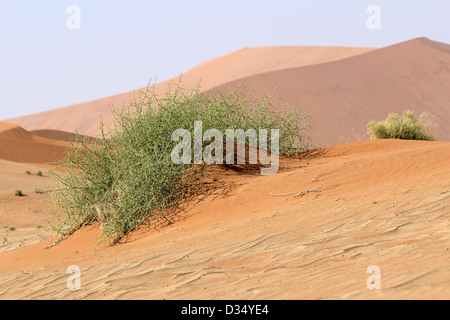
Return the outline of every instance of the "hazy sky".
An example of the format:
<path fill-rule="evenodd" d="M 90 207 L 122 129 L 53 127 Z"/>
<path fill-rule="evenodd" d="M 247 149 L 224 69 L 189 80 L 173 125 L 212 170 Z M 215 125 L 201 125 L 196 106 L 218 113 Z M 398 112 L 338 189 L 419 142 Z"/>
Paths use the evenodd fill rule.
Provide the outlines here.
<path fill-rule="evenodd" d="M 242 0 L 191 0 L 187 1 L 115 0 L 19 0 L 0 0 L 0 119 L 6 119 L 87 101 L 143 87 L 153 78 L 159 82 L 174 77 L 204 61 L 246 47 L 281 45 L 305 45 L 381 47 L 418 37 L 425 36 L 433 40 L 450 43 L 450 0 L 294 0 L 290 1 Z M 372 19 L 376 11 L 366 12 L 372 4 L 380 8 L 379 20 Z M 379 29 L 368 29 L 367 20 L 373 25 L 379 21 Z"/>

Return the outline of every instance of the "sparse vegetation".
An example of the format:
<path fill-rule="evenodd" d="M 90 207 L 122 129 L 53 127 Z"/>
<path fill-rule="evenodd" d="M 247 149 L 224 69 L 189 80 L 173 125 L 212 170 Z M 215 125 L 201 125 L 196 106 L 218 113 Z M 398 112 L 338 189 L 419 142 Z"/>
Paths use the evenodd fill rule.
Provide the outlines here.
<path fill-rule="evenodd" d="M 402 116 L 394 113 L 388 115 L 387 119 L 379 122 L 371 121 L 367 126 L 368 133 L 371 139 L 392 139 L 415 140 L 422 140 L 433 141 L 435 138 L 432 133 L 432 127 L 433 125 L 430 119 L 430 114 L 425 112 L 420 115 L 420 117 L 416 117 L 413 111 L 409 110 L 409 111 L 404 112 Z"/>
<path fill-rule="evenodd" d="M 38 176 L 43 177 L 43 172 L 40 170 L 38 170 L 35 174 Z M 26 170 L 25 172 L 27 175 L 31 175 L 32 173 L 31 174 L 30 170 Z"/>
<path fill-rule="evenodd" d="M 156 219 L 170 224 L 173 220 L 170 215 L 171 209 L 187 200 L 202 186 L 202 182 L 208 171 L 207 166 L 190 164 L 184 165 L 175 165 L 171 160 L 171 151 L 178 142 L 171 141 L 171 135 L 177 129 L 187 129 L 193 137 L 194 121 L 202 121 L 204 131 L 211 127 L 223 132 L 227 129 L 280 129 L 280 153 L 293 153 L 302 151 L 311 147 L 311 140 L 305 137 L 305 131 L 309 130 L 312 119 L 311 115 L 299 113 L 292 108 L 288 111 L 280 112 L 273 108 L 273 97 L 257 98 L 251 94 L 244 93 L 244 88 L 239 87 L 226 94 L 219 92 L 210 96 L 200 92 L 200 87 L 190 90 L 184 90 L 180 84 L 170 86 L 164 96 L 158 96 L 148 89 L 126 109 L 114 110 L 115 120 L 113 128 L 106 133 L 102 126 L 102 133 L 94 142 L 82 138 L 67 151 L 65 160 L 60 163 L 65 172 L 57 176 L 58 183 L 53 193 L 57 204 L 65 213 L 54 228 L 63 239 L 84 225 L 97 221 L 101 223 L 103 234 L 110 243 L 118 241 L 145 221 L 150 222 Z"/>
<path fill-rule="evenodd" d="M 16 196 L 20 196 L 19 197 L 23 196 L 23 194 L 21 190 L 17 189 L 14 191 L 14 195 Z"/>

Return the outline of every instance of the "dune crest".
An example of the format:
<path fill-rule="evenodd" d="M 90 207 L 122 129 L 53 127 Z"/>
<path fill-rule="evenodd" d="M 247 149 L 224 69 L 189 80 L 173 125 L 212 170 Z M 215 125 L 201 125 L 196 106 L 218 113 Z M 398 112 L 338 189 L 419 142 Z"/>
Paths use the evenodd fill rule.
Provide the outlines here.
<path fill-rule="evenodd" d="M 280 100 L 307 111 L 316 110 L 316 115 L 312 130 L 318 138 L 318 146 L 327 146 L 367 139 L 366 124 L 372 120 L 381 121 L 389 114 L 394 112 L 400 114 L 407 110 L 413 110 L 419 114 L 425 111 L 432 114 L 436 125 L 435 134 L 438 140 L 450 141 L 450 49 L 449 45 L 432 41 L 426 38 L 419 38 L 337 61 L 315 65 L 270 72 L 241 79 L 217 87 L 225 91 L 243 82 L 259 94 L 267 94 L 272 92 L 274 87 L 278 86 L 277 94 Z"/>
<path fill-rule="evenodd" d="M 327 146 L 366 139 L 366 124 L 372 120 L 382 120 L 391 112 L 401 113 L 411 108 L 416 112 L 429 111 L 436 117 L 436 134 L 439 140 L 450 140 L 450 110 L 448 106 L 450 99 L 450 45 L 423 38 L 418 38 L 380 49 L 335 47 L 276 47 L 246 48 L 205 62 L 183 74 L 181 78 L 186 88 L 196 85 L 202 78 L 202 89 L 206 91 L 219 88 L 226 89 L 242 83 L 259 94 L 269 94 L 277 87 L 278 101 L 293 104 L 297 107 L 309 110 L 317 110 L 316 121 L 313 125 L 313 135 L 318 137 L 318 146 Z M 98 134 L 100 119 L 108 126 L 114 119 L 110 111 L 111 106 L 119 108 L 140 94 L 138 90 L 83 103 L 7 121 L 18 124 L 29 130 L 50 129 L 71 132 L 94 136 Z M 155 92 L 162 94 L 170 81 L 155 84 Z M 176 82 L 178 77 L 171 80 Z"/>

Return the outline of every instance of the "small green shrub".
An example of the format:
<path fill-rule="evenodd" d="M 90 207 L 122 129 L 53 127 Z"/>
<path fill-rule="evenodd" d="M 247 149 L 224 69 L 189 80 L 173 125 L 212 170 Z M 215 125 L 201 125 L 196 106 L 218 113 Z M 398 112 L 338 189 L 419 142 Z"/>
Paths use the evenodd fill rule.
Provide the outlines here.
<path fill-rule="evenodd" d="M 378 122 L 372 121 L 367 125 L 367 129 L 370 139 L 392 139 L 415 140 L 422 140 L 433 141 L 435 139 L 432 133 L 432 127 L 433 125 L 430 119 L 430 114 L 425 112 L 420 115 L 420 117 L 416 117 L 413 111 L 409 110 L 409 111 L 404 112 L 402 116 L 394 113 L 388 115 L 386 120 Z"/>
<path fill-rule="evenodd" d="M 31 175 L 31 172 L 28 170 L 26 170 L 25 173 L 29 175 Z"/>
<path fill-rule="evenodd" d="M 36 172 L 36 175 L 42 177 L 43 175 L 42 171 L 40 170 Z"/>
<path fill-rule="evenodd" d="M 23 196 L 23 194 L 21 190 L 17 189 L 14 191 L 14 195 L 17 196 Z"/>
<path fill-rule="evenodd" d="M 181 128 L 189 131 L 194 137 L 194 121 L 203 121 L 203 132 L 212 127 L 223 132 L 227 129 L 279 129 L 279 153 L 301 152 L 311 147 L 311 141 L 303 135 L 309 128 L 313 116 L 295 111 L 277 111 L 272 104 L 273 97 L 265 98 L 255 98 L 252 94 L 244 93 L 243 87 L 238 87 L 226 94 L 219 92 L 212 94 L 201 93 L 199 87 L 187 91 L 179 85 L 170 86 L 164 95 L 158 96 L 149 89 L 127 107 L 120 110 L 114 110 L 115 120 L 113 127 L 107 132 L 101 127 L 102 133 L 95 141 L 82 139 L 66 151 L 66 157 L 61 163 L 64 173 L 56 175 L 58 183 L 53 193 L 57 204 L 65 213 L 53 227 L 63 239 L 84 225 L 100 221 L 103 234 L 110 243 L 116 242 L 146 221 L 159 220 L 171 224 L 170 210 L 191 197 L 203 184 L 203 180 L 208 171 L 207 166 L 199 164 L 188 164 L 176 165 L 171 160 L 171 151 L 178 142 L 171 141 L 171 136 L 174 131 Z"/>

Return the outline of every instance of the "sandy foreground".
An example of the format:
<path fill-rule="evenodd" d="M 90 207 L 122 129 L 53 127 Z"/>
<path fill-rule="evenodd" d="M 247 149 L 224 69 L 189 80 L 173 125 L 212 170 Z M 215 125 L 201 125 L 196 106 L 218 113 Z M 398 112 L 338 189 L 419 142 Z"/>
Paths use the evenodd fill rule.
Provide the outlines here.
<path fill-rule="evenodd" d="M 181 209 L 173 225 L 139 229 L 122 243 L 110 247 L 100 241 L 100 227 L 96 225 L 86 227 L 56 246 L 52 246 L 50 205 L 44 196 L 29 192 L 48 178 L 25 175 L 22 171 L 30 165 L 0 161 L 0 195 L 2 224 L 17 227 L 11 232 L 0 231 L 0 240 L 8 235 L 10 243 L 0 243 L 0 299 L 450 299 L 450 143 L 386 140 L 358 142 L 327 148 L 299 160 L 282 158 L 280 173 L 272 176 L 262 176 L 252 170 L 240 172 L 216 170 L 215 174 L 222 187 L 196 199 Z M 81 269 L 81 289 L 75 291 L 67 289 L 68 267 L 74 265 Z M 14 197 L 5 183 L 7 174 L 9 181 L 18 181 L 20 176 L 25 180 L 27 197 Z M 368 290 L 367 281 L 371 274 L 366 272 L 370 266 L 379 266 L 381 289 Z M 38 223 L 44 225 L 40 230 L 33 227 Z"/>

